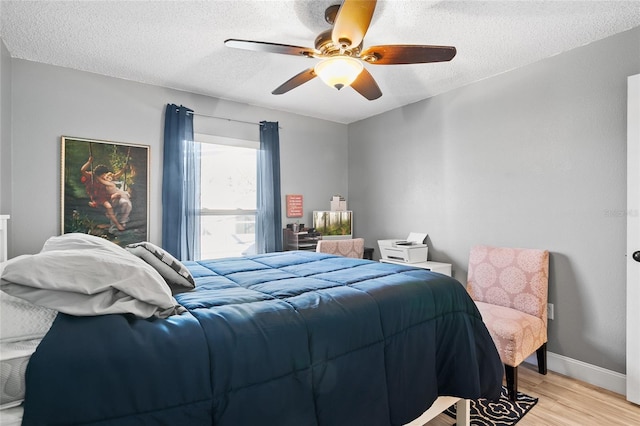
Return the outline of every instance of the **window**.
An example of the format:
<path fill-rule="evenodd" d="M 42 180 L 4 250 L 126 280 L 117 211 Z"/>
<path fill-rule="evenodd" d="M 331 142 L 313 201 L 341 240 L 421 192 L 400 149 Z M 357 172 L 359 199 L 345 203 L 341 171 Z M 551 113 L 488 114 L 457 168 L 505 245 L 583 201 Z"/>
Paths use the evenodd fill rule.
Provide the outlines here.
<path fill-rule="evenodd" d="M 256 190 L 257 186 L 257 154 L 260 142 L 249 141 L 195 134 L 195 139 L 201 143 L 201 259 L 229 257 L 255 253 Z"/>

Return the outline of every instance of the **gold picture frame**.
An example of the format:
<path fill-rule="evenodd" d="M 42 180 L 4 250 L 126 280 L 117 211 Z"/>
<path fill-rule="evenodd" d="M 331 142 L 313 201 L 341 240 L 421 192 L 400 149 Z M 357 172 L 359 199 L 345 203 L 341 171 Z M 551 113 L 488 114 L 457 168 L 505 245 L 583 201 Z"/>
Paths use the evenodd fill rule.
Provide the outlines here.
<path fill-rule="evenodd" d="M 98 236 L 109 240 L 122 246 L 133 243 L 148 240 L 149 230 L 149 184 L 150 148 L 146 145 L 135 144 L 62 136 L 61 141 L 61 234 L 77 232 Z"/>

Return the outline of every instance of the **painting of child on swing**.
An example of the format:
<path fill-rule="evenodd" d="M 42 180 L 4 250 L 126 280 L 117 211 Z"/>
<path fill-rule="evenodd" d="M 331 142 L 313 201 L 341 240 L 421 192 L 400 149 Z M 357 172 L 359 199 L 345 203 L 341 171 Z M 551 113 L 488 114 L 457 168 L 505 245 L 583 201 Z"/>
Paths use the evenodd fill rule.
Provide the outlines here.
<path fill-rule="evenodd" d="M 62 137 L 62 225 L 63 233 L 80 232 L 103 237 L 122 246 L 148 240 L 148 182 L 149 150 L 148 146 L 117 143 L 105 141 Z"/>

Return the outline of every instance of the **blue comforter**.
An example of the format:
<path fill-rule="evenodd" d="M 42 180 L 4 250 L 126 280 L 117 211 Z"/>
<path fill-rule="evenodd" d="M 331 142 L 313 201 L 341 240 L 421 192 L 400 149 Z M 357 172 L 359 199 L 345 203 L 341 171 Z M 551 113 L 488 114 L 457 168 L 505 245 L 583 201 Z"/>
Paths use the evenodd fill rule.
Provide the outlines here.
<path fill-rule="evenodd" d="M 189 312 L 166 319 L 138 319 L 130 315 L 79 317 L 60 314 L 29 362 L 23 425 L 213 425 L 226 426 L 399 425 L 409 422 L 426 410 L 440 394 L 471 398 L 499 398 L 503 369 L 494 345 L 475 306 L 460 283 L 448 277 L 425 270 L 309 252 L 284 252 L 238 258 L 185 263 L 196 278 L 196 290 L 175 296 Z"/>

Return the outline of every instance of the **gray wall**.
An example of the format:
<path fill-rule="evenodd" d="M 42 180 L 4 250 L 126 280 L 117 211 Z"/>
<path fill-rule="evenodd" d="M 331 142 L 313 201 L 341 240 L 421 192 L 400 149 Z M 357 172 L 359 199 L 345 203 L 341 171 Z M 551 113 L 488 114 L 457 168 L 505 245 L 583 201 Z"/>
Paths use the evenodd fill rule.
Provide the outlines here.
<path fill-rule="evenodd" d="M 549 351 L 618 372 L 625 372 L 625 331 L 626 83 L 627 76 L 640 72 L 640 27 L 615 36 L 539 62 L 349 126 L 349 200 L 357 218 L 357 233 L 371 245 L 379 238 L 405 238 L 409 231 L 429 232 L 430 260 L 452 262 L 457 280 L 465 283 L 469 248 L 476 244 L 542 248 L 550 250 L 550 302 L 555 303 L 555 319 L 549 323 Z"/>
<path fill-rule="evenodd" d="M 0 38 L 0 142 L 0 214 L 7 214 L 10 210 L 11 206 L 10 201 L 10 194 L 11 182 L 10 178 L 11 170 L 11 143 L 10 145 L 11 134 L 11 59 L 8 51 L 3 41 Z"/>
<path fill-rule="evenodd" d="M 312 209 L 327 209 L 331 195 L 336 193 L 347 194 L 347 129 L 346 125 L 265 109 L 184 92 L 21 60 L 13 59 L 11 85 L 12 95 L 11 114 L 13 122 L 12 138 L 2 138 L 2 150 L 12 149 L 11 192 L 11 208 L 4 212 L 11 214 L 9 233 L 9 257 L 39 251 L 45 239 L 60 232 L 60 136 L 70 136 L 149 145 L 151 154 L 151 176 L 150 241 L 161 242 L 161 169 L 164 107 L 168 103 L 182 104 L 199 113 L 238 119 L 257 123 L 262 120 L 278 121 L 280 125 L 282 195 L 294 193 L 304 195 L 305 220 L 310 221 Z M 210 132 L 220 129 L 225 136 L 233 136 L 234 130 L 258 134 L 258 125 L 243 125 L 197 116 L 194 124 Z M 320 179 L 313 175 L 313 171 L 332 170 Z M 7 174 L 3 164 L 2 179 L 6 179 Z"/>

